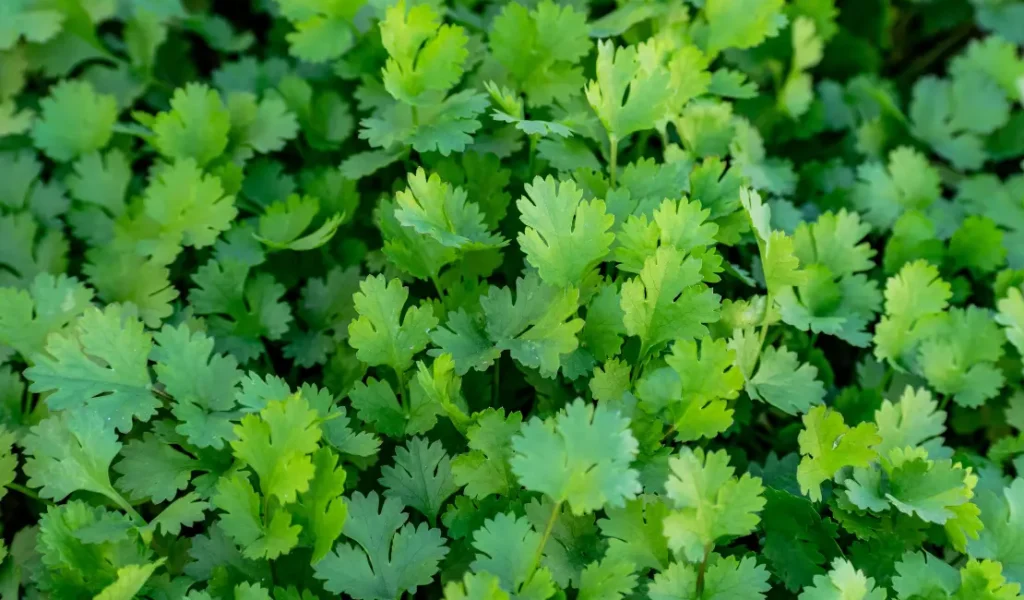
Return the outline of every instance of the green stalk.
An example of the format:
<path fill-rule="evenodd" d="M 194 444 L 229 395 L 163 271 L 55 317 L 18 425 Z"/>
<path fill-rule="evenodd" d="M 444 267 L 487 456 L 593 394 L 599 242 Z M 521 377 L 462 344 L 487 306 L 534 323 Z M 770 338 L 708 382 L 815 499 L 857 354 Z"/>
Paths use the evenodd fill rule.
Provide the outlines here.
<path fill-rule="evenodd" d="M 618 140 L 616 136 L 612 135 L 609 136 L 610 146 L 609 174 L 610 186 L 611 188 L 615 188 L 617 175 L 617 150 Z"/>

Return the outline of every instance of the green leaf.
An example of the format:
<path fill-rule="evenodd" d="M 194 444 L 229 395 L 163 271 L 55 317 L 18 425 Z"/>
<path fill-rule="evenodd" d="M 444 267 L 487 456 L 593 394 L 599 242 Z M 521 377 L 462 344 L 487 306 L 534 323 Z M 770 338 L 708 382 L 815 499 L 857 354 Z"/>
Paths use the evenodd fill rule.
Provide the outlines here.
<path fill-rule="evenodd" d="M 633 565 L 627 562 L 616 562 L 606 558 L 600 562 L 594 562 L 584 570 L 581 580 L 579 598 L 583 600 L 620 600 L 630 594 L 636 586 L 637 580 Z"/>
<path fill-rule="evenodd" d="M 567 502 L 577 516 L 609 506 L 616 507 L 640 493 L 638 473 L 629 466 L 637 453 L 637 443 L 629 429 L 628 420 L 602 406 L 593 407 L 578 400 L 554 417 L 543 421 L 535 418 L 526 423 L 519 434 L 512 439 L 514 454 L 511 461 L 512 470 L 526 489 L 543 493 L 559 503 Z"/>
<path fill-rule="evenodd" d="M 652 349 L 668 341 L 700 338 L 708 334 L 706 323 L 717 321 L 719 317 L 719 298 L 703 282 L 700 259 L 685 256 L 682 252 L 672 247 L 663 246 L 652 256 L 648 258 L 638 276 L 625 282 L 621 291 L 621 302 L 627 334 L 641 338 L 641 356 L 646 357 Z"/>
<path fill-rule="evenodd" d="M 152 221 L 157 231 L 155 238 L 139 242 L 140 250 L 164 264 L 170 261 L 186 246 L 200 248 L 212 246 L 220 234 L 228 230 L 237 214 L 233 196 L 225 193 L 220 178 L 203 173 L 194 160 L 187 158 L 158 169 L 144 196 L 145 216 Z"/>
<path fill-rule="evenodd" d="M 161 402 L 152 394 L 152 385 L 148 369 L 148 358 L 152 345 L 151 336 L 144 331 L 142 323 L 123 307 L 110 304 L 104 312 L 92 307 L 83 314 L 73 332 L 57 333 L 48 339 L 46 353 L 34 356 L 35 365 L 25 370 L 25 376 L 32 382 L 30 389 L 35 392 L 53 392 L 45 398 L 48 406 L 55 410 L 85 408 L 100 420 L 122 432 L 129 432 L 135 419 L 145 422 L 155 414 Z"/>
<path fill-rule="evenodd" d="M 454 458 L 451 464 L 452 473 L 455 483 L 459 486 L 465 486 L 465 494 L 474 498 L 482 498 L 493 494 L 506 495 L 516 488 L 517 482 L 511 470 L 512 444 L 513 436 L 521 430 L 522 416 L 514 412 L 505 417 L 502 411 L 490 409 L 477 416 L 474 424 L 468 428 L 466 433 L 469 451 Z"/>
<path fill-rule="evenodd" d="M 287 290 L 267 273 L 260 273 L 250 278 L 250 267 L 233 259 L 213 260 L 198 268 L 193 277 L 196 287 L 191 290 L 189 297 L 192 309 L 197 314 L 206 316 L 206 322 L 217 343 L 217 350 L 227 350 L 242 363 L 250 361 L 265 351 L 261 337 L 272 340 L 280 339 L 287 331 L 292 318 L 290 306 L 280 300 Z"/>
<path fill-rule="evenodd" d="M 297 494 L 307 491 L 315 472 L 311 455 L 316 451 L 321 435 L 317 412 L 311 409 L 305 398 L 299 393 L 285 399 L 270 402 L 259 413 L 246 415 L 233 429 L 237 439 L 231 442 L 233 453 L 238 460 L 252 468 L 258 476 L 262 495 L 269 497 L 274 496 L 284 503 L 294 502 Z"/>
<path fill-rule="evenodd" d="M 216 91 L 203 84 L 192 83 L 176 90 L 170 102 L 171 110 L 160 113 L 153 120 L 154 145 L 165 157 L 179 160 L 192 159 L 197 166 L 203 167 L 223 154 L 227 147 L 231 125 L 231 115 Z"/>
<path fill-rule="evenodd" d="M 1007 296 L 998 302 L 999 313 L 995 318 L 998 323 L 1003 326 L 1006 337 L 1022 356 L 1024 353 L 1024 294 L 1018 289 L 1012 288 L 1007 291 Z"/>
<path fill-rule="evenodd" d="M 623 508 L 606 508 L 606 517 L 598 521 L 601 532 L 608 541 L 607 559 L 620 563 L 630 563 L 641 571 L 648 569 L 660 569 L 666 566 L 669 560 L 668 544 L 664 532 L 664 521 L 671 509 L 665 501 L 653 496 L 641 496 L 636 499 L 628 501 Z"/>
<path fill-rule="evenodd" d="M 771 0 L 764 2 L 756 0 L 708 0 L 703 10 L 707 23 L 707 32 L 706 49 L 709 55 L 713 56 L 728 48 L 749 48 L 761 44 L 766 38 L 775 37 L 786 21 L 782 13 L 783 5 L 782 0 Z"/>
<path fill-rule="evenodd" d="M 13 450 L 16 439 L 15 435 L 0 425 L 0 500 L 7 492 L 7 486 L 15 481 L 17 473 L 18 459 Z"/>
<path fill-rule="evenodd" d="M 854 568 L 850 562 L 844 559 L 836 559 L 832 564 L 832 569 L 825 575 L 819 575 L 814 578 L 814 585 L 804 590 L 800 596 L 800 600 L 886 600 L 887 595 L 884 588 L 876 588 L 874 580 L 865 576 L 863 572 Z"/>
<path fill-rule="evenodd" d="M 488 573 L 477 574 L 467 573 L 462 580 L 454 580 L 447 583 L 444 588 L 444 600 L 509 600 L 509 595 L 501 589 L 498 579 L 494 576 Z"/>
<path fill-rule="evenodd" d="M 225 512 L 221 515 L 220 523 L 226 532 L 242 550 L 244 556 L 251 559 L 267 558 L 273 559 L 288 552 L 297 545 L 301 527 L 292 524 L 290 513 L 279 510 L 275 511 L 273 517 L 262 515 L 260 497 L 244 475 L 237 473 L 229 477 L 222 477 L 219 481 L 212 499 L 213 505 Z"/>
<path fill-rule="evenodd" d="M 664 519 L 664 531 L 670 548 L 696 562 L 703 560 L 706 553 L 720 538 L 746 535 L 753 531 L 759 521 L 759 514 L 765 504 L 760 478 L 745 474 L 739 478 L 734 477 L 734 468 L 730 466 L 728 456 L 724 451 L 705 453 L 699 449 L 695 452 L 686 449 L 668 461 L 671 473 L 666 484 L 667 493 L 674 509 Z"/>
<path fill-rule="evenodd" d="M 246 158 L 254 151 L 263 154 L 280 150 L 285 147 L 286 142 L 295 138 L 299 128 L 296 115 L 290 112 L 283 99 L 275 96 L 266 96 L 259 103 L 253 94 L 245 93 L 233 93 L 228 96 L 227 108 L 230 114 L 230 137 L 236 156 Z"/>
<path fill-rule="evenodd" d="M 578 346 L 577 334 L 583 326 L 582 319 L 575 318 L 578 308 L 578 291 L 571 287 L 560 289 L 543 283 L 535 273 L 529 272 L 526 276 L 517 280 L 515 303 L 510 288 L 491 287 L 487 295 L 479 300 L 486 319 L 486 333 L 499 351 L 509 350 L 512 357 L 527 367 L 536 368 L 546 377 L 554 377 L 560 365 L 560 356 L 573 352 Z"/>
<path fill-rule="evenodd" d="M 753 399 L 760 399 L 791 415 L 810 411 L 814 407 L 821 404 L 825 395 L 824 385 L 817 379 L 817 369 L 809 364 L 799 364 L 797 355 L 784 347 L 776 348 L 770 347 L 763 350 L 756 373 L 747 382 L 746 391 Z"/>
<path fill-rule="evenodd" d="M 538 3 L 532 11 L 518 3 L 507 3 L 492 23 L 489 38 L 491 53 L 506 71 L 516 87 L 524 92 L 531 106 L 540 106 L 567 99 L 577 93 L 584 85 L 582 70 L 575 64 L 590 51 L 592 43 L 589 39 L 585 13 L 579 12 L 570 6 L 547 1 Z"/>
<path fill-rule="evenodd" d="M 926 389 L 916 390 L 908 385 L 897 403 L 884 400 L 875 414 L 875 420 L 881 440 L 874 448 L 882 456 L 886 456 L 891 449 L 923 446 L 932 454 L 938 452 L 941 441 L 940 437 L 945 431 L 946 412 L 938 409 L 938 404 Z"/>
<path fill-rule="evenodd" d="M 41 497 L 60 500 L 79 489 L 104 495 L 118 502 L 124 503 L 110 483 L 109 474 L 110 464 L 121 447 L 113 430 L 106 426 L 99 414 L 93 411 L 58 412 L 32 428 L 22 442 L 27 456 L 23 470 L 28 477 L 28 486 L 40 488 Z"/>
<path fill-rule="evenodd" d="M 533 600 L 544 600 L 554 594 L 555 590 L 550 572 L 545 567 L 535 568 L 534 561 L 543 537 L 532 528 L 528 519 L 510 514 L 499 514 L 492 519 L 486 520 L 473 536 L 473 547 L 478 551 L 469 568 L 478 575 L 490 574 L 496 577 L 502 589 L 512 597 Z"/>
<path fill-rule="evenodd" d="M 422 4 L 408 7 L 403 0 L 387 10 L 381 25 L 381 40 L 390 57 L 382 72 L 384 87 L 393 97 L 407 104 L 420 105 L 437 102 L 462 76 L 464 62 L 469 54 L 466 48 L 468 39 L 462 27 L 441 24 L 438 15 L 430 5 Z"/>
<path fill-rule="evenodd" d="M 39 6 L 30 0 L 14 0 L 0 8 L 0 41 L 0 50 L 8 50 L 15 46 L 22 37 L 29 42 L 40 43 L 48 41 L 60 32 L 65 16 L 60 11 Z"/>
<path fill-rule="evenodd" d="M 560 287 L 572 286 L 581 287 L 584 281 L 606 256 L 615 236 L 609 231 L 615 219 L 606 213 L 604 202 L 597 200 L 583 203 L 581 190 L 571 181 L 558 184 L 552 176 L 545 179 L 538 177 L 525 186 L 526 196 L 517 201 L 521 221 L 527 227 L 517 238 L 529 264 L 537 269 L 542 280 L 548 284 Z"/>
<path fill-rule="evenodd" d="M 731 557 L 723 557 L 717 554 L 710 554 L 708 561 L 708 566 L 703 578 L 703 591 L 699 596 L 696 591 L 698 577 L 697 566 L 674 562 L 665 570 L 657 574 L 648 589 L 648 595 L 651 600 L 763 600 L 770 587 L 768 583 L 768 572 L 751 557 L 746 557 L 741 560 Z"/>
<path fill-rule="evenodd" d="M 814 577 L 825 574 L 824 566 L 842 552 L 836 541 L 839 529 L 831 519 L 821 517 L 811 502 L 800 497 L 768 487 L 764 493 L 766 502 L 761 525 L 765 533 L 763 552 L 774 573 L 781 579 L 789 590 L 794 592 L 810 584 Z"/>
<path fill-rule="evenodd" d="M 861 423 L 852 429 L 846 425 L 841 414 L 823 406 L 817 406 L 803 416 L 804 429 L 799 434 L 800 451 L 803 456 L 797 471 L 801 492 L 815 501 L 821 501 L 820 484 L 834 477 L 844 466 L 865 467 L 879 455 L 875 448 L 881 441 L 874 423 Z"/>
<path fill-rule="evenodd" d="M 395 217 L 403 226 L 413 228 L 418 234 L 427 235 L 443 245 L 465 251 L 504 246 L 506 242 L 498 235 L 490 232 L 484 224 L 484 216 L 476 202 L 468 202 L 466 191 L 443 181 L 436 173 L 430 175 L 429 180 L 423 168 L 408 176 L 409 187 L 395 195 L 396 204 Z"/>
<path fill-rule="evenodd" d="M 309 489 L 299 495 L 297 504 L 293 509 L 298 523 L 302 528 L 304 535 L 313 539 L 312 563 L 316 563 L 326 556 L 341 533 L 347 518 L 348 509 L 341 495 L 345 489 L 346 473 L 343 467 L 338 464 L 338 457 L 328 448 L 320 448 L 313 454 L 314 474 L 309 484 Z"/>
<path fill-rule="evenodd" d="M 354 41 L 353 20 L 361 8 L 366 4 L 366 0 L 353 0 L 349 2 L 339 3 L 326 0 L 278 0 L 282 15 L 294 24 L 296 30 L 287 34 L 286 38 L 290 46 L 290 53 L 301 60 L 316 63 L 337 59 L 350 49 Z"/>
<path fill-rule="evenodd" d="M 86 81 L 66 80 L 54 85 L 49 96 L 40 102 L 40 116 L 32 130 L 33 143 L 55 161 L 67 162 L 105 147 L 111 138 L 118 111 L 115 97 L 103 94 L 97 94 L 92 85 Z M 2 44 L 2 30 L 0 30 L 0 47 Z"/>
<path fill-rule="evenodd" d="M 74 278 L 63 275 L 54 276 L 47 273 L 41 273 L 35 277 L 27 291 L 10 288 L 0 288 L 0 304 L 5 308 L 0 314 L 0 343 L 10 346 L 27 360 L 44 350 L 47 338 L 54 333 L 65 333 L 70 324 L 90 307 L 93 292 Z"/>
<path fill-rule="evenodd" d="M 118 569 L 116 581 L 105 588 L 98 594 L 94 596 L 94 600 L 130 600 L 136 596 L 157 569 L 166 561 L 163 557 L 154 562 L 143 565 L 131 565 Z"/>
<path fill-rule="evenodd" d="M 412 357 L 426 347 L 430 330 L 437 326 L 437 320 L 428 308 L 414 306 L 405 311 L 404 319 L 402 314 L 409 292 L 398 280 L 387 281 L 384 276 L 371 276 L 363 281 L 353 299 L 358 316 L 348 327 L 350 345 L 356 349 L 358 358 L 372 366 L 387 365 L 400 374 L 412 367 Z"/>
<path fill-rule="evenodd" d="M 242 375 L 234 358 L 221 354 L 213 354 L 214 340 L 200 332 L 192 332 L 184 324 L 176 328 L 166 326 L 154 335 L 156 345 L 152 353 L 157 380 L 173 398 L 171 410 L 179 422 L 175 429 L 193 444 L 201 448 L 205 447 L 222 448 L 225 440 L 234 438 L 229 411 L 235 406 L 234 395 Z"/>
<path fill-rule="evenodd" d="M 286 201 L 273 203 L 259 219 L 257 239 L 272 249 L 283 250 L 307 251 L 323 246 L 333 237 L 345 216 L 337 213 L 329 217 L 315 230 L 302 236 L 316 217 L 320 209 L 319 201 L 311 196 L 301 197 L 292 193 Z"/>
<path fill-rule="evenodd" d="M 178 451 L 170 444 L 151 433 L 145 433 L 142 438 L 129 441 L 122 450 L 122 458 L 113 468 L 121 476 L 117 482 L 119 488 L 126 491 L 133 500 L 148 499 L 155 503 L 165 502 L 172 499 L 189 485 L 193 471 L 198 470 L 199 463 L 191 457 Z M 154 477 L 154 473 L 161 473 L 161 477 Z"/>
<path fill-rule="evenodd" d="M 445 500 L 458 489 L 452 475 L 451 461 L 440 442 L 431 443 L 423 438 L 411 438 L 405 446 L 396 449 L 394 466 L 382 467 L 380 482 L 385 489 L 384 494 L 387 498 L 396 498 L 427 517 L 430 522 L 434 523 Z"/>
<path fill-rule="evenodd" d="M 438 562 L 448 554 L 441 532 L 422 524 L 417 527 L 405 522 L 408 518 L 399 502 L 391 497 L 381 504 L 376 492 L 371 492 L 368 497 L 356 492 L 348 501 L 349 515 L 342 534 L 358 545 L 340 544 L 323 559 L 314 564 L 314 574 L 329 592 L 349 595 L 358 600 L 397 600 L 404 592 L 414 592 L 419 587 L 429 584 L 438 569 Z"/>
<path fill-rule="evenodd" d="M 654 128 L 658 122 L 668 116 L 669 104 L 671 96 L 668 84 L 668 74 L 664 68 L 642 60 L 637 47 L 631 46 L 617 49 L 611 41 L 598 43 L 598 56 L 596 66 L 596 80 L 589 81 L 585 91 L 587 99 L 610 137 L 612 146 L 616 145 L 618 141 L 635 132 Z"/>
<path fill-rule="evenodd" d="M 162 531 L 166 534 L 174 536 L 179 535 L 183 526 L 189 526 L 204 520 L 204 513 L 211 508 L 209 502 L 200 499 L 198 493 L 192 492 L 177 499 L 162 510 L 148 525 L 152 531 Z"/>

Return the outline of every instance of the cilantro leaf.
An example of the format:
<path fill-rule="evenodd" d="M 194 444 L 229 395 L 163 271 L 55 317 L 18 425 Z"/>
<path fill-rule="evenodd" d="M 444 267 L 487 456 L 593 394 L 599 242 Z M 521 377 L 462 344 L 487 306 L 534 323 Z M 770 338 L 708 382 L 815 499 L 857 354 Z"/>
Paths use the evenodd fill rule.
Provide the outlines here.
<path fill-rule="evenodd" d="M 637 443 L 629 429 L 629 420 L 601 406 L 592 407 L 578 400 L 554 417 L 543 421 L 536 418 L 526 423 L 519 434 L 511 439 L 514 452 L 511 462 L 512 470 L 525 488 L 544 493 L 558 503 L 567 502 L 576 516 L 608 506 L 621 506 L 640 492 L 638 473 L 629 466 L 637 452 Z"/>
<path fill-rule="evenodd" d="M 142 323 L 121 306 L 111 304 L 104 312 L 92 307 L 83 314 L 74 331 L 50 336 L 45 353 L 34 356 L 34 366 L 26 370 L 25 375 L 32 383 L 30 390 L 37 392 L 53 392 L 46 399 L 48 405 L 55 410 L 84 408 L 123 433 L 132 429 L 133 419 L 147 421 L 154 415 L 160 404 L 152 392 L 152 384 L 148 369 L 148 358 L 152 345 L 151 336 L 144 331 Z"/>
<path fill-rule="evenodd" d="M 554 588 L 551 574 L 546 567 L 535 568 L 534 562 L 536 553 L 543 541 L 541 535 L 532 528 L 528 519 L 505 513 L 486 520 L 473 536 L 473 545 L 478 553 L 469 568 L 478 575 L 489 574 L 496 576 L 502 589 L 514 597 L 544 600 L 552 595 Z"/>
<path fill-rule="evenodd" d="M 421 438 L 411 438 L 405 446 L 396 449 L 394 466 L 382 467 L 380 483 L 385 488 L 384 495 L 388 498 L 397 498 L 407 506 L 415 509 L 427 517 L 430 522 L 434 523 L 445 500 L 458 489 L 452 475 L 451 461 L 440 442 L 431 443 Z"/>
<path fill-rule="evenodd" d="M 625 282 L 621 291 L 621 305 L 623 310 L 626 333 L 641 338 L 641 356 L 645 357 L 656 347 L 670 340 L 702 337 L 708 333 L 705 324 L 718 320 L 719 297 L 704 284 L 700 271 L 702 263 L 699 259 L 688 257 L 673 247 L 661 246 L 655 254 L 647 259 L 638 276 Z"/>
<path fill-rule="evenodd" d="M 855 568 L 850 562 L 844 559 L 836 559 L 832 564 L 832 569 L 825 575 L 819 575 L 814 578 L 814 585 L 804 590 L 800 595 L 800 600 L 837 600 L 841 599 L 858 600 L 885 600 L 887 596 L 885 588 L 876 588 L 874 580 Z"/>
<path fill-rule="evenodd" d="M 437 174 L 431 174 L 428 180 L 425 172 L 421 169 L 408 177 L 409 188 L 395 195 L 396 205 L 395 217 L 403 226 L 412 228 L 418 233 L 429 236 L 445 246 L 463 250 L 474 250 L 505 245 L 501 237 L 488 231 L 483 221 L 483 215 L 477 203 L 467 201 L 467 194 L 462 188 L 443 182 Z"/>
<path fill-rule="evenodd" d="M 24 467 L 30 486 L 40 488 L 42 497 L 60 500 L 75 491 L 84 490 L 102 494 L 122 505 L 127 505 L 110 483 L 109 474 L 110 464 L 121 448 L 116 435 L 110 428 L 104 426 L 103 420 L 97 413 L 88 411 L 60 412 L 34 426 L 22 442 L 27 456 Z"/>
<path fill-rule="evenodd" d="M 517 201 L 521 221 L 527 228 L 519 235 L 518 240 L 528 262 L 537 269 L 541 278 L 548 284 L 561 287 L 572 285 L 579 287 L 608 253 L 614 235 L 608 231 L 615 219 L 606 213 L 603 201 L 582 202 L 582 191 L 571 182 L 558 184 L 553 178 L 537 179 L 525 186 L 526 196 Z"/>
<path fill-rule="evenodd" d="M 47 273 L 41 273 L 34 278 L 28 291 L 0 287 L 0 303 L 5 309 L 0 315 L 0 343 L 8 345 L 27 359 L 44 350 L 46 341 L 50 334 L 64 332 L 70 324 L 90 307 L 93 292 L 74 278 L 63 275 L 54 276 Z"/>
<path fill-rule="evenodd" d="M 60 11 L 39 6 L 30 0 L 16 0 L 5 5 L 0 11 L 2 26 L 0 26 L 0 49 L 5 51 L 14 47 L 21 38 L 31 42 L 40 43 L 48 41 L 60 32 L 65 16 Z"/>
<path fill-rule="evenodd" d="M 482 498 L 492 494 L 506 495 L 515 488 L 517 483 L 510 466 L 510 460 L 512 456 L 512 438 L 521 430 L 522 418 L 518 413 L 511 413 L 506 417 L 501 411 L 487 410 L 477 416 L 474 424 L 469 427 L 466 433 L 469 451 L 454 458 L 451 464 L 452 474 L 457 485 L 465 487 L 465 493 L 474 498 Z"/>
<path fill-rule="evenodd" d="M 155 147 L 166 157 L 179 160 L 192 159 L 197 166 L 203 167 L 222 155 L 227 147 L 231 125 L 231 115 L 216 91 L 203 84 L 192 83 L 176 90 L 170 102 L 171 110 L 156 115 L 152 125 Z"/>
<path fill-rule="evenodd" d="M 317 63 L 338 58 L 350 49 L 355 39 L 353 20 L 361 8 L 366 4 L 366 0 L 354 0 L 349 2 L 339 3 L 326 0 L 277 0 L 283 16 L 294 24 L 296 30 L 287 34 L 286 38 L 290 46 L 290 53 L 301 60 Z"/>
<path fill-rule="evenodd" d="M 381 40 L 390 57 L 383 70 L 383 81 L 385 89 L 395 98 L 407 104 L 418 105 L 434 103 L 461 78 L 464 62 L 469 54 L 466 49 L 467 37 L 461 26 L 440 25 L 439 16 L 430 5 L 422 4 L 407 8 L 404 0 L 400 0 L 397 4 L 388 9 L 381 24 Z"/>
<path fill-rule="evenodd" d="M 798 467 L 797 476 L 802 492 L 816 502 L 821 500 L 820 484 L 836 475 L 845 466 L 865 467 L 879 455 L 875 448 L 881 441 L 876 426 L 870 423 L 861 423 L 852 429 L 846 425 L 841 414 L 819 405 L 803 416 L 804 429 L 799 434 L 800 451 L 803 456 Z"/>
<path fill-rule="evenodd" d="M 511 289 L 493 287 L 480 301 L 486 321 L 486 333 L 499 351 L 508 350 L 515 359 L 527 367 L 538 368 L 544 376 L 553 377 L 560 366 L 560 356 L 574 351 L 578 346 L 577 334 L 583 326 L 582 319 L 575 318 L 578 308 L 578 291 L 571 287 L 560 289 L 542 282 L 535 273 L 531 272 L 516 281 L 516 298 L 513 303 Z"/>
<path fill-rule="evenodd" d="M 719 538 L 745 535 L 753 531 L 759 521 L 759 514 L 765 504 L 761 479 L 746 474 L 737 479 L 724 451 L 705 453 L 701 450 L 693 451 L 685 450 L 669 461 L 671 473 L 665 487 L 674 509 L 664 519 L 664 532 L 673 551 L 684 554 L 692 561 L 700 561 Z"/>
<path fill-rule="evenodd" d="M 323 559 L 314 564 L 314 574 L 329 592 L 347 594 L 358 600 L 397 600 L 402 593 L 415 591 L 418 587 L 429 584 L 438 567 L 438 562 L 449 553 L 441 533 L 422 524 L 417 527 L 406 522 L 408 518 L 397 499 L 388 498 L 381 504 L 376 492 L 371 492 L 367 497 L 357 492 L 348 500 L 349 516 L 342 533 L 357 545 L 340 544 Z"/>
<path fill-rule="evenodd" d="M 118 107 L 113 96 L 97 93 L 91 84 L 85 81 L 65 80 L 53 87 L 49 96 L 40 103 L 40 116 L 32 130 L 33 142 L 53 160 L 67 162 L 105 147 L 111 138 L 118 113 Z"/>
<path fill-rule="evenodd" d="M 212 499 L 213 505 L 225 512 L 221 515 L 220 523 L 229 536 L 240 546 L 245 557 L 253 559 L 262 558 L 272 559 L 286 553 L 296 546 L 301 528 L 292 524 L 290 513 L 278 509 L 271 518 L 262 513 L 260 498 L 246 477 L 239 472 L 229 477 L 221 478 Z"/>
<path fill-rule="evenodd" d="M 753 0 L 707 0 L 703 13 L 707 21 L 707 51 L 712 57 L 726 48 L 748 48 L 758 45 L 767 38 L 775 36 L 785 22 L 782 13 L 783 4 L 781 0 L 771 0 L 763 3 Z"/>
<path fill-rule="evenodd" d="M 530 104 L 540 106 L 567 99 L 583 87 L 584 81 L 581 69 L 575 64 L 589 52 L 591 47 L 585 15 L 577 11 L 571 6 L 561 6 L 548 1 L 540 3 L 531 11 L 519 3 L 506 4 L 493 22 L 489 34 L 489 44 L 493 56 L 505 69 L 513 83 L 525 93 Z"/>
<path fill-rule="evenodd" d="M 751 557 L 746 557 L 741 560 L 731 557 L 723 557 L 717 554 L 710 554 L 708 562 L 708 566 L 703 578 L 703 592 L 697 595 L 697 582 L 699 577 L 696 566 L 675 561 L 665 570 L 656 575 L 648 590 L 649 597 L 653 600 L 763 600 L 770 587 L 768 583 L 768 572 Z"/>
<path fill-rule="evenodd" d="M 784 347 L 776 348 L 769 347 L 763 351 L 759 361 L 757 371 L 748 381 L 745 389 L 751 398 L 762 400 L 789 414 L 796 414 L 810 411 L 814 407 L 821 404 L 825 395 L 824 385 L 817 379 L 817 369 L 808 363 L 800 364 L 796 354 Z"/>
<path fill-rule="evenodd" d="M 293 194 L 283 202 L 277 202 L 268 207 L 266 213 L 262 215 L 259 220 L 257 239 L 270 248 L 303 251 L 315 249 L 327 243 L 335 234 L 345 216 L 336 214 L 328 217 L 316 230 L 302 236 L 319 212 L 320 204 L 317 199 L 309 196 L 303 197 Z"/>
<path fill-rule="evenodd" d="M 260 273 L 250 278 L 250 266 L 232 259 L 221 260 L 212 260 L 197 269 L 193 277 L 196 287 L 191 290 L 189 297 L 192 308 L 197 314 L 207 316 L 206 321 L 215 337 L 218 349 L 228 351 L 242 363 L 248 362 L 264 351 L 262 338 L 273 340 L 280 339 L 287 331 L 292 318 L 290 306 L 280 300 L 286 291 L 269 273 Z"/>
<path fill-rule="evenodd" d="M 349 344 L 356 349 L 358 358 L 372 366 L 383 365 L 389 366 L 399 374 L 411 368 L 413 356 L 425 348 L 429 338 L 429 333 L 437 324 L 437 319 L 428 308 L 414 306 L 406 310 L 403 319 L 403 309 L 410 291 L 397 280 L 388 281 L 382 276 L 370 276 L 360 284 L 360 291 L 353 296 L 354 305 L 359 316 L 349 324 Z"/>
<path fill-rule="evenodd" d="M 313 552 L 312 561 L 316 563 L 327 555 L 336 540 L 341 534 L 347 518 L 347 506 L 341 496 L 345 489 L 346 473 L 343 467 L 338 464 L 338 457 L 330 449 L 320 448 L 314 452 L 312 460 L 314 471 L 308 490 L 300 493 L 297 504 L 291 507 L 298 523 L 302 528 L 303 536 L 312 539 Z"/>
<path fill-rule="evenodd" d="M 638 131 L 653 128 L 658 121 L 666 116 L 670 94 L 667 72 L 660 65 L 652 66 L 648 60 L 642 60 L 645 47 L 629 46 L 617 49 L 612 42 L 599 42 L 596 69 L 596 79 L 588 83 L 585 91 L 587 99 L 609 135 L 611 146 L 615 147 L 620 140 Z"/>
<path fill-rule="evenodd" d="M 246 415 L 234 429 L 236 439 L 231 444 L 234 456 L 255 471 L 259 479 L 262 495 L 269 497 L 274 496 L 284 503 L 295 502 L 296 494 L 307 491 L 315 473 L 311 455 L 316 451 L 321 435 L 317 413 L 299 393 L 285 399 L 269 402 L 259 413 Z"/>
<path fill-rule="evenodd" d="M 152 356 L 158 381 L 174 399 L 171 410 L 179 420 L 176 431 L 198 447 L 222 448 L 224 440 L 234 438 L 229 412 L 234 406 L 236 387 L 242 375 L 234 358 L 221 354 L 213 354 L 214 340 L 200 332 L 191 332 L 185 325 L 175 328 L 167 325 L 153 336 L 156 343 Z"/>
<path fill-rule="evenodd" d="M 668 563 L 669 557 L 668 545 L 664 532 L 664 520 L 671 510 L 667 502 L 652 496 L 641 496 L 633 500 L 628 501 L 623 508 L 606 508 L 606 518 L 600 519 L 598 523 L 602 533 L 608 540 L 607 558 L 618 563 L 626 563 L 634 565 L 639 570 L 664 568 Z"/>

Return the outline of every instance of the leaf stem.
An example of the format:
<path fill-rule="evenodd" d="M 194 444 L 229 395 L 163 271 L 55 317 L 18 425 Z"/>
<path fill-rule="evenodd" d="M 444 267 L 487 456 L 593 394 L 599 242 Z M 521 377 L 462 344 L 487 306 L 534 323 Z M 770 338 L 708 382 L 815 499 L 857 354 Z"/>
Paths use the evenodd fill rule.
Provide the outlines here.
<path fill-rule="evenodd" d="M 618 141 L 617 136 L 611 135 L 609 137 L 610 146 L 609 163 L 609 179 L 611 188 L 615 188 L 616 184 L 617 170 L 617 149 Z"/>
<path fill-rule="evenodd" d="M 528 181 L 532 181 L 535 176 L 535 169 L 536 167 L 535 162 L 536 150 L 540 135 L 529 135 L 529 142 L 528 171 Z"/>
<path fill-rule="evenodd" d="M 703 560 L 699 566 L 696 584 L 696 593 L 695 597 L 699 598 L 703 595 L 705 584 L 705 579 L 707 564 L 712 547 L 713 545 L 709 544 L 705 547 Z"/>
<path fill-rule="evenodd" d="M 52 502 L 39 496 L 36 492 L 20 484 L 14 483 L 10 483 L 5 486 L 11 490 L 19 493 L 29 498 L 45 504 L 52 504 Z"/>
<path fill-rule="evenodd" d="M 123 510 L 139 525 L 144 526 L 147 524 L 146 520 L 135 510 L 127 500 L 111 486 L 103 493 Z"/>
<path fill-rule="evenodd" d="M 528 575 L 524 580 L 528 582 L 532 577 L 539 565 L 543 554 L 543 551 L 557 521 L 563 501 L 561 498 L 553 506 L 551 515 L 548 520 L 537 548 L 534 554 L 530 569 L 528 571 Z"/>
<path fill-rule="evenodd" d="M 398 386 L 399 402 L 403 411 L 408 411 L 407 406 L 406 389 L 407 389 L 405 376 L 404 372 L 401 372 L 396 369 L 394 369 L 397 378 Z"/>

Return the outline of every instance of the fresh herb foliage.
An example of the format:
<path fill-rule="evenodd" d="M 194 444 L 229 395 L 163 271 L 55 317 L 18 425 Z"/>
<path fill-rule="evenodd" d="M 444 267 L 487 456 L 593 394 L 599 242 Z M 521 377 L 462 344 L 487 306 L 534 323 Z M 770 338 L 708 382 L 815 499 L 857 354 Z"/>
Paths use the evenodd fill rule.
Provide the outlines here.
<path fill-rule="evenodd" d="M 0 598 L 65 600 L 400 600 L 409 597 L 456 600 L 1011 600 L 1024 595 L 1024 0 L 0 0 Z"/>

